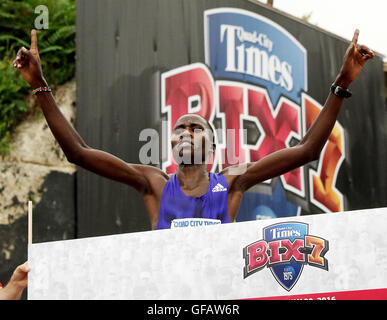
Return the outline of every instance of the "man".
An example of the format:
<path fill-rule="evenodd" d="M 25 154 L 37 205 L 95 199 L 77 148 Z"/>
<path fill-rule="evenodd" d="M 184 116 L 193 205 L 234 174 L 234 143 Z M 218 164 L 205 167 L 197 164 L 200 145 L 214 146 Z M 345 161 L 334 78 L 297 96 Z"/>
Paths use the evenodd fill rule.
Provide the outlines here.
<path fill-rule="evenodd" d="M 243 193 L 255 184 L 283 174 L 318 158 L 320 153 L 330 134 L 336 120 L 344 98 L 350 94 L 347 88 L 356 79 L 366 62 L 374 57 L 374 53 L 365 46 L 357 46 L 359 31 L 355 31 L 352 41 L 345 54 L 343 64 L 324 106 L 316 120 L 298 145 L 275 152 L 256 162 L 236 165 L 225 169 L 219 174 L 208 173 L 206 163 L 216 148 L 211 136 L 211 128 L 205 119 L 195 114 L 187 114 L 178 119 L 173 129 L 171 140 L 173 155 L 178 165 L 176 175 L 169 176 L 158 168 L 145 165 L 129 164 L 112 155 L 88 146 L 63 116 L 56 104 L 42 72 L 37 44 L 36 31 L 32 29 L 30 51 L 23 47 L 18 52 L 13 66 L 19 69 L 23 77 L 32 87 L 49 126 L 69 161 L 102 176 L 130 185 L 142 194 L 151 223 L 152 229 L 170 228 L 172 222 L 184 222 L 184 218 L 195 218 L 212 219 L 218 222 L 231 222 L 235 220 Z"/>
<path fill-rule="evenodd" d="M 3 289 L 0 285 L 0 300 L 20 300 L 24 289 L 27 287 L 28 279 L 28 273 L 30 270 L 27 261 L 23 264 L 18 266 L 14 271 L 7 285 Z"/>

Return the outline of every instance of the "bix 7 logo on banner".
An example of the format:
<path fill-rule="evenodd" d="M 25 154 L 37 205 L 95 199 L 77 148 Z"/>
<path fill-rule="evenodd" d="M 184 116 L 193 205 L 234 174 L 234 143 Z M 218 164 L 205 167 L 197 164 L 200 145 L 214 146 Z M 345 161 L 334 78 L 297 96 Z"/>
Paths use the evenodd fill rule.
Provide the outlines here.
<path fill-rule="evenodd" d="M 288 291 L 292 289 L 300 277 L 305 264 L 323 269 L 328 271 L 328 260 L 324 257 L 329 248 L 329 242 L 323 238 L 314 236 L 308 234 L 308 224 L 297 222 L 289 222 L 271 225 L 263 229 L 263 239 L 252 243 L 246 246 L 243 250 L 243 256 L 245 260 L 244 277 L 245 278 L 267 267 L 269 268 L 275 278 L 282 287 Z"/>

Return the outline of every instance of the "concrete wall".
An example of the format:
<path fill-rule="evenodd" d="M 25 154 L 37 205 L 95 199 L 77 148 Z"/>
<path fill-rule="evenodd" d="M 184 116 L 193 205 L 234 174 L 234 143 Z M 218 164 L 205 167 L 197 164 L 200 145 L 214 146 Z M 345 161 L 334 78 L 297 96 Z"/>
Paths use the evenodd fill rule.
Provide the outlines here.
<path fill-rule="evenodd" d="M 5 285 L 16 266 L 27 260 L 27 205 L 29 199 L 33 201 L 33 243 L 57 240 L 73 239 L 76 235 L 75 194 L 75 179 L 76 167 L 68 162 L 48 127 L 43 115 L 37 105 L 34 97 L 28 96 L 27 103 L 31 109 L 35 109 L 15 130 L 12 139 L 12 149 L 11 154 L 0 161 L 0 281 Z M 76 85 L 74 80 L 53 90 L 55 98 L 66 118 L 74 124 L 75 114 L 75 97 Z"/>

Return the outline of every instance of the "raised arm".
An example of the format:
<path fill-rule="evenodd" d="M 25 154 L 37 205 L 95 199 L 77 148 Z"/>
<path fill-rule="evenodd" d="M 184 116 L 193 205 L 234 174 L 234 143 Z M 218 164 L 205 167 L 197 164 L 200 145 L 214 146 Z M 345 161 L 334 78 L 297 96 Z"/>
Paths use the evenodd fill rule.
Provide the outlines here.
<path fill-rule="evenodd" d="M 91 148 L 87 145 L 72 126 L 66 119 L 58 107 L 51 92 L 42 92 L 36 94 L 37 99 L 49 126 L 69 162 L 73 163 L 102 176 L 131 185 L 140 192 L 144 194 L 153 193 L 149 181 L 152 175 L 164 175 L 159 169 L 154 167 L 134 164 L 129 164 L 118 158 L 108 153 Z M 29 51 L 23 47 L 19 50 L 14 61 L 14 67 L 19 69 L 23 77 L 30 85 L 32 89 L 48 86 L 42 72 L 37 44 L 36 30 L 31 30 L 31 46 Z"/>
<path fill-rule="evenodd" d="M 242 174 L 229 177 L 229 181 L 231 182 L 230 191 L 239 191 L 243 192 L 258 183 L 280 175 L 303 165 L 311 161 L 318 159 L 319 155 L 327 140 L 334 126 L 344 98 L 338 96 L 334 93 L 330 93 L 325 103 L 324 107 L 300 143 L 293 147 L 280 150 L 271 154 L 256 162 L 247 164 L 246 169 Z M 344 56 L 342 67 L 334 83 L 336 85 L 346 90 L 354 79 L 355 80 L 360 73 L 366 61 L 373 58 L 374 54 L 371 50 L 364 46 L 357 46 L 359 31 L 356 30 L 352 40 Z M 227 168 L 222 172 L 226 175 L 230 175 L 233 172 L 238 172 L 235 167 Z"/>

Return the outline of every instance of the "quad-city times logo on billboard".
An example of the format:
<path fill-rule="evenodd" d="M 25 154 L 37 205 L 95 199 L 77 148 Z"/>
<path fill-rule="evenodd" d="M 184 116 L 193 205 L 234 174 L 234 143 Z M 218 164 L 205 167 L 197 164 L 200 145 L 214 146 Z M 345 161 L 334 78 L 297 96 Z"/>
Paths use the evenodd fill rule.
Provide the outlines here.
<path fill-rule="evenodd" d="M 243 256 L 245 260 L 244 273 L 244 279 L 255 273 L 268 267 L 277 281 L 285 290 L 289 291 L 294 287 L 301 275 L 304 265 L 307 265 L 323 269 L 328 271 L 328 260 L 324 257 L 329 249 L 329 242 L 323 238 L 311 235 L 309 235 L 309 227 L 307 223 L 293 222 L 288 222 L 271 225 L 263 229 L 263 239 L 254 242 L 243 248 Z"/>

